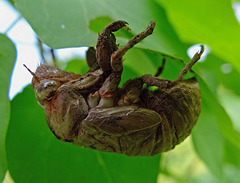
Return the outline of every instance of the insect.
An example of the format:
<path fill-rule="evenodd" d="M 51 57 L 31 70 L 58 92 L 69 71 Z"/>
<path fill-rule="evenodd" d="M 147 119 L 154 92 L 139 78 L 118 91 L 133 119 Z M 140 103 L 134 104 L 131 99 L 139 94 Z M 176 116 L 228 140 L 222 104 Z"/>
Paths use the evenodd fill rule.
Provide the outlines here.
<path fill-rule="evenodd" d="M 56 67 L 43 64 L 38 67 L 35 74 L 25 66 L 33 76 L 32 83 L 38 103 L 43 107 L 49 128 L 58 139 L 65 142 L 70 142 L 81 147 L 90 148 L 102 151 L 124 154 L 131 156 L 152 156 L 172 149 L 178 144 L 182 142 L 190 133 L 197 120 L 201 110 L 201 97 L 199 84 L 195 78 L 184 80 L 183 78 L 190 69 L 200 58 L 205 47 L 201 46 L 200 52 L 197 52 L 192 59 L 182 70 L 174 81 L 157 78 L 163 66 L 159 69 L 159 73 L 154 76 L 146 75 L 128 80 L 120 89 L 118 86 L 121 80 L 121 76 L 123 69 L 123 63 L 122 58 L 124 54 L 136 44 L 148 36 L 152 34 L 155 27 L 155 22 L 151 21 L 150 25 L 142 32 L 130 39 L 128 43 L 119 49 L 116 43 L 116 39 L 113 33 L 121 28 L 128 28 L 125 21 L 118 20 L 111 23 L 104 28 L 97 41 L 96 49 L 90 48 L 87 52 L 87 61 L 90 68 L 88 72 L 83 75 L 80 75 L 64 71 Z M 155 86 L 158 88 L 153 91 L 149 90 L 149 86 Z"/>

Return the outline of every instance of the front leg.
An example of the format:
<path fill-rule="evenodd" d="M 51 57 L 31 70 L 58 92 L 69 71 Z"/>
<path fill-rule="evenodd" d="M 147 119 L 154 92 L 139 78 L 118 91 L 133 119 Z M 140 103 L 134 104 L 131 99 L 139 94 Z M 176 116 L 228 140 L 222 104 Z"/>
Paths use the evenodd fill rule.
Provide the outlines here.
<path fill-rule="evenodd" d="M 116 105 L 116 100 L 115 100 L 117 97 L 117 92 L 118 86 L 121 80 L 121 72 L 114 72 L 110 74 L 103 84 L 99 91 L 99 92 L 101 99 L 99 103 L 98 107 L 112 107 Z"/>
<path fill-rule="evenodd" d="M 111 32 L 114 32 L 127 25 L 127 22 L 120 20 L 116 21 L 115 21 L 105 27 L 101 34 L 99 36 L 97 41 L 96 50 L 96 57 L 99 65 L 106 75 L 108 75 L 112 70 L 110 62 L 112 53 L 118 49 L 118 47 L 116 44 L 116 39 L 113 33 Z"/>
<path fill-rule="evenodd" d="M 89 47 L 89 48 L 86 53 L 86 57 L 87 63 L 89 67 L 90 68 L 88 72 L 92 72 L 100 68 L 97 61 L 96 55 L 96 51 L 93 47 Z"/>
<path fill-rule="evenodd" d="M 144 83 L 143 83 L 141 78 L 133 78 L 135 79 L 131 79 L 124 83 L 124 84 L 121 91 L 121 96 L 119 100 L 118 101 L 118 106 L 123 106 L 134 105 L 139 104 L 140 100 L 140 96 L 142 92 L 143 86 Z"/>
<path fill-rule="evenodd" d="M 155 22 L 151 21 L 150 25 L 146 28 L 146 30 L 140 33 L 134 37 L 124 46 L 120 49 L 114 52 L 112 52 L 111 57 L 111 68 L 112 72 L 106 80 L 101 88 L 99 94 L 100 92 L 101 99 L 99 105 L 99 107 L 110 107 L 114 106 L 116 101 L 114 100 L 116 95 L 116 91 L 121 80 L 121 76 L 123 68 L 122 61 L 122 56 L 131 48 L 152 33 L 155 27 Z M 106 27 L 101 35 L 109 29 L 112 30 L 116 30 L 120 27 L 124 25 L 123 21 L 121 25 L 116 24 L 115 26 L 118 25 L 118 26 L 113 29 L 114 25 L 109 25 L 110 28 Z M 130 89 L 129 92 L 128 96 L 129 100 L 132 100 L 130 95 L 132 95 L 132 89 Z M 133 91 L 135 89 L 138 94 L 139 92 L 138 86 L 137 88 L 133 87 Z M 135 97 L 135 93 L 133 97 L 134 99 Z M 117 21 L 116 21 L 116 22 L 120 23 Z M 104 51 L 106 51 L 105 48 Z M 138 95 L 137 97 L 140 95 L 136 94 Z M 109 50 L 112 51 L 114 50 Z"/>

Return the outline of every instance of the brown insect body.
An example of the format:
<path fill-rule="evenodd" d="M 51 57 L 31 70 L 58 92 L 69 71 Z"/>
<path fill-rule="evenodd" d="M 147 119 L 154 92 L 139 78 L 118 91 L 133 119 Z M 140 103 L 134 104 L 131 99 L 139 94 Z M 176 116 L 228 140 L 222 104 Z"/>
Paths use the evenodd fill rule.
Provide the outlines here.
<path fill-rule="evenodd" d="M 42 65 L 38 67 L 36 72 L 32 73 L 33 77 L 32 83 L 38 102 L 43 106 L 49 127 L 54 134 L 59 140 L 73 143 L 77 145 L 102 151 L 120 153 L 132 156 L 150 156 L 173 149 L 176 145 L 183 141 L 190 133 L 197 120 L 201 110 L 201 97 L 199 85 L 195 78 L 186 80 L 182 80 L 183 76 L 191 67 L 200 57 L 203 51 L 197 53 L 189 64 L 185 67 L 176 80 L 172 81 L 160 79 L 151 75 L 147 75 L 127 81 L 122 88 L 117 87 L 121 79 L 122 68 L 122 57 L 127 50 L 152 33 L 155 26 L 155 22 L 151 22 L 147 29 L 133 38 L 124 46 L 118 50 L 112 32 L 117 30 L 126 25 L 125 21 L 115 21 L 107 26 L 99 36 L 96 53 L 94 55 L 91 47 L 91 54 L 87 53 L 88 62 L 91 67 L 88 73 L 82 76 L 61 70 L 52 66 Z M 150 91 L 147 87 L 143 87 L 144 82 L 149 86 L 157 86 L 158 90 Z"/>
<path fill-rule="evenodd" d="M 121 153 L 132 156 L 149 156 L 154 155 L 173 149 L 178 144 L 182 142 L 186 137 L 190 135 L 191 131 L 197 120 L 201 110 L 201 96 L 198 82 L 194 78 L 188 80 L 180 81 L 173 86 L 154 91 L 145 91 L 141 97 L 142 101 L 145 105 L 144 108 L 137 106 L 128 106 L 109 108 L 91 109 L 88 116 L 82 122 L 79 129 L 78 138 L 75 143 L 76 144 L 85 147 L 96 149 L 103 151 Z"/>

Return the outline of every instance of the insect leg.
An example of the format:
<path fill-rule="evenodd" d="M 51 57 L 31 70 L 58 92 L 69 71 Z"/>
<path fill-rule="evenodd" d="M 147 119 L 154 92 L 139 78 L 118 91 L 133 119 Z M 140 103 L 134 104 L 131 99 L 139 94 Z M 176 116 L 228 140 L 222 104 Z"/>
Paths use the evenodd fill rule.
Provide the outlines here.
<path fill-rule="evenodd" d="M 156 86 L 160 88 L 164 87 L 164 88 L 170 84 L 171 82 L 170 80 L 162 79 L 159 78 L 148 74 L 144 75 L 140 77 L 144 83 L 145 83 L 149 86 Z"/>
<path fill-rule="evenodd" d="M 118 102 L 118 106 L 124 106 L 133 104 L 137 104 L 140 100 L 140 98 L 139 98 L 142 92 L 143 87 L 143 83 L 141 79 L 142 78 L 133 78 L 135 79 L 131 79 L 124 83 L 123 87 L 122 88 L 121 96 Z"/>
<path fill-rule="evenodd" d="M 90 69 L 89 68 L 89 72 L 92 72 L 98 69 L 99 69 L 99 67 L 96 56 L 96 51 L 93 47 L 89 47 L 89 48 L 86 53 L 86 57 L 87 63 Z"/>
<path fill-rule="evenodd" d="M 111 51 L 107 54 L 103 54 L 109 56 L 109 53 L 112 51 L 111 58 L 112 73 L 111 73 L 105 81 L 101 88 L 100 87 L 99 93 L 101 97 L 98 107 L 111 107 L 115 105 L 116 101 L 113 100 L 117 97 L 116 96 L 117 88 L 121 80 L 121 76 L 123 68 L 122 63 L 122 56 L 131 48 L 136 44 L 142 40 L 153 32 L 155 26 L 155 22 L 153 21 L 152 21 L 145 31 L 142 32 L 137 35 L 130 40 L 129 41 L 125 46 L 120 49 L 116 51 L 116 50 L 113 51 L 113 47 L 110 47 L 112 50 L 102 49 L 102 50 L 99 48 L 100 51 Z M 109 25 L 105 28 L 100 36 L 103 35 L 110 35 L 112 31 L 116 31 L 120 28 L 126 25 L 126 22 L 116 21 Z M 110 46 L 113 42 L 115 45 L 115 38 L 114 36 L 114 40 L 108 39 L 107 41 L 110 41 L 110 45 L 109 42 L 104 46 Z M 98 61 L 100 66 L 103 70 L 104 72 L 109 71 L 109 67 L 105 70 L 103 69 L 105 68 L 101 66 L 101 62 Z M 97 46 L 97 59 L 98 57 L 98 44 Z M 99 37 L 99 40 L 101 40 L 101 37 Z M 102 41 L 106 41 L 106 37 L 105 40 Z"/>
<path fill-rule="evenodd" d="M 119 100 L 118 101 L 114 101 L 115 98 L 116 100 L 116 91 L 121 79 L 121 73 L 117 73 L 113 72 L 105 81 L 101 88 L 100 87 L 99 93 L 101 97 L 100 103 L 99 103 L 98 107 L 112 107 L 116 104 L 119 106 L 124 106 L 133 104 L 137 104 L 140 100 L 140 96 L 142 92 L 143 86 L 144 82 L 145 83 L 150 86 L 155 86 L 162 87 L 166 80 L 162 80 L 156 77 L 154 77 L 150 75 L 145 75 L 141 77 L 128 80 L 123 86 L 120 91 L 121 95 Z"/>
<path fill-rule="evenodd" d="M 159 87 L 159 88 L 168 86 L 171 83 L 175 83 L 179 81 L 183 80 L 184 77 L 187 73 L 192 67 L 200 58 L 204 51 L 204 47 L 205 46 L 201 45 L 201 49 L 199 53 L 198 51 L 191 60 L 181 71 L 175 80 L 172 81 L 158 78 L 156 76 L 157 76 L 162 72 L 165 62 L 165 60 L 164 59 L 161 67 L 159 67 L 158 71 L 155 75 L 155 76 L 147 75 L 144 75 L 140 78 L 144 81 L 143 82 L 150 86 L 155 86 Z"/>
<path fill-rule="evenodd" d="M 126 26 L 127 24 L 127 22 L 120 20 L 119 20 L 111 23 L 105 27 L 101 34 L 99 34 L 96 47 L 96 57 L 99 65 L 105 73 L 105 74 L 109 74 L 112 70 L 110 62 L 112 53 L 118 49 L 118 47 L 116 44 L 116 39 L 113 33 L 111 32 L 114 32 Z"/>
<path fill-rule="evenodd" d="M 163 71 L 165 64 L 166 60 L 165 57 L 163 57 L 161 66 L 159 67 L 155 75 L 153 76 L 158 77 L 159 77 Z"/>
<path fill-rule="evenodd" d="M 118 86 L 121 80 L 121 72 L 112 72 L 107 78 L 101 87 L 99 91 L 100 96 L 101 98 L 98 107 L 112 107 L 114 106 L 116 101 L 113 99 L 116 99 L 117 91 Z"/>
<path fill-rule="evenodd" d="M 136 36 L 129 40 L 129 42 L 121 48 L 114 52 L 111 57 L 111 64 L 113 71 L 118 72 L 116 71 L 121 71 L 123 69 L 122 62 L 122 56 L 130 49 L 135 45 L 141 41 L 148 36 L 152 34 L 155 27 L 155 21 L 151 21 L 149 26 L 142 32 L 136 35 Z"/>
<path fill-rule="evenodd" d="M 173 82 L 177 82 L 183 80 L 184 76 L 186 75 L 189 70 L 191 70 L 192 66 L 200 59 L 202 54 L 203 54 L 204 50 L 204 46 L 202 44 L 200 47 L 200 52 L 195 53 L 195 54 L 189 63 L 186 65 L 185 66 L 181 71 L 175 80 L 173 80 Z"/>

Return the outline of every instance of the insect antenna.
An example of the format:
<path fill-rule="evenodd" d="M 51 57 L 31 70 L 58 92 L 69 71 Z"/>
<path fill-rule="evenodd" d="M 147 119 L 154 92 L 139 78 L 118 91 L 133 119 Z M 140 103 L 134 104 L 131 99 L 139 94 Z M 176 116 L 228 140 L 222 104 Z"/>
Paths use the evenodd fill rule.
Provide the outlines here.
<path fill-rule="evenodd" d="M 200 45 L 200 51 L 196 53 L 195 54 L 189 63 L 185 65 L 185 66 L 181 71 L 175 80 L 172 81 L 175 82 L 183 80 L 184 77 L 187 73 L 192 67 L 201 57 L 202 53 L 203 55 L 204 49 L 204 45 Z"/>
<path fill-rule="evenodd" d="M 23 65 L 31 74 L 38 83 L 40 81 L 38 77 L 36 76 L 34 72 L 32 72 L 24 63 Z"/>

